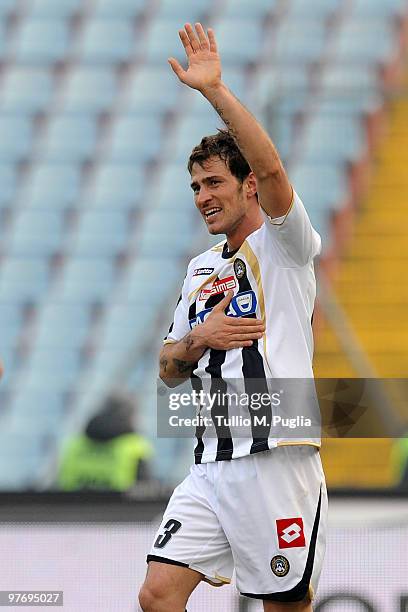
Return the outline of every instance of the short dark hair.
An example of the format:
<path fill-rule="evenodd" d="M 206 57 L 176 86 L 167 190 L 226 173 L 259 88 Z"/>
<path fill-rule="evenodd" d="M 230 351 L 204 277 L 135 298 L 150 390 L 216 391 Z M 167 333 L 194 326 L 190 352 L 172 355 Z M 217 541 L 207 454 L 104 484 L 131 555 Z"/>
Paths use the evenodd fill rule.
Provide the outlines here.
<path fill-rule="evenodd" d="M 249 164 L 243 156 L 230 132 L 225 129 L 219 129 L 217 134 L 215 134 L 203 137 L 199 145 L 194 147 L 188 161 L 188 170 L 191 175 L 193 163 L 198 163 L 200 166 L 211 157 L 218 157 L 224 161 L 232 174 L 242 183 L 244 179 L 248 176 L 251 171 Z"/>

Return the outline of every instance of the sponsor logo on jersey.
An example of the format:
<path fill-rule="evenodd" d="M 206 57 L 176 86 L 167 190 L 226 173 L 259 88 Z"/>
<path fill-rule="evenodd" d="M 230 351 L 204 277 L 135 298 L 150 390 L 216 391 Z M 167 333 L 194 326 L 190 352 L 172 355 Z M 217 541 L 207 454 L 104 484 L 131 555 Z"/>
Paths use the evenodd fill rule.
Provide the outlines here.
<path fill-rule="evenodd" d="M 244 262 L 241 259 L 237 258 L 234 262 L 234 269 L 237 279 L 240 279 L 244 277 L 246 273 L 246 266 Z"/>
<path fill-rule="evenodd" d="M 280 519 L 276 520 L 279 548 L 282 549 L 300 547 L 306 547 L 305 538 L 303 528 L 303 519 L 299 517 L 298 518 Z"/>
<path fill-rule="evenodd" d="M 231 301 L 227 312 L 227 316 L 236 317 L 241 317 L 256 313 L 257 303 L 257 298 L 255 293 L 251 290 L 251 291 L 242 292 L 233 297 Z M 199 312 L 194 318 L 189 320 L 191 330 L 195 325 L 204 323 L 206 319 L 211 312 L 213 308 L 208 308 Z"/>
<path fill-rule="evenodd" d="M 214 268 L 198 268 L 194 270 L 193 276 L 209 275 L 213 273 L 214 272 Z"/>
<path fill-rule="evenodd" d="M 207 300 L 210 296 L 215 295 L 226 292 L 231 289 L 234 289 L 236 286 L 236 281 L 234 277 L 235 276 L 231 276 L 226 278 L 215 281 L 214 282 L 211 288 L 207 289 L 202 289 L 199 295 L 199 300 L 202 301 Z"/>
<path fill-rule="evenodd" d="M 290 565 L 288 559 L 282 555 L 278 555 L 273 557 L 270 563 L 271 568 L 273 573 L 278 577 L 283 577 L 287 575 L 290 569 Z"/>

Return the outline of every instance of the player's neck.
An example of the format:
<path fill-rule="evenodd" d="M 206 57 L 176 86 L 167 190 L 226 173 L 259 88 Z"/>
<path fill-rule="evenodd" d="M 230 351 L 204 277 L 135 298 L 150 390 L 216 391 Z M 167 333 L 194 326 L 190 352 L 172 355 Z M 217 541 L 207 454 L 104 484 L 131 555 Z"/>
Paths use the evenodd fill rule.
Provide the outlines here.
<path fill-rule="evenodd" d="M 259 208 L 258 214 L 252 215 L 249 217 L 245 217 L 241 223 L 235 228 L 230 232 L 226 234 L 227 243 L 229 252 L 239 249 L 249 235 L 251 234 L 262 226 L 264 221 Z"/>

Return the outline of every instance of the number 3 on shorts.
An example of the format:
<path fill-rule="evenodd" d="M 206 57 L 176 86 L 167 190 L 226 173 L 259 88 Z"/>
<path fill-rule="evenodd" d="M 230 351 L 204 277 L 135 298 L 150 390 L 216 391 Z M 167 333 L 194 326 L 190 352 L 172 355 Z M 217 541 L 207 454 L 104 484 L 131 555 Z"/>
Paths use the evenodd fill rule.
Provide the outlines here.
<path fill-rule="evenodd" d="M 169 541 L 174 534 L 178 532 L 182 525 L 181 522 L 174 519 L 169 519 L 164 527 L 164 534 L 159 534 L 154 544 L 154 548 L 163 548 Z"/>

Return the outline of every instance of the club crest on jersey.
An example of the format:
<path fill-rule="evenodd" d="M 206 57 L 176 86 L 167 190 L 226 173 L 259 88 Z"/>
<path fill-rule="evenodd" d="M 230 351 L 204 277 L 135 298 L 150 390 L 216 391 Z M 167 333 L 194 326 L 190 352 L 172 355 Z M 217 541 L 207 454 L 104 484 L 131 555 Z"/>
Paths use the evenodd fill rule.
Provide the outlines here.
<path fill-rule="evenodd" d="M 253 290 L 250 291 L 242 292 L 233 297 L 231 301 L 227 312 L 227 316 L 236 317 L 241 317 L 256 313 L 257 303 L 257 297 Z M 191 329 L 197 325 L 204 323 L 206 319 L 211 312 L 213 308 L 207 308 L 197 313 L 196 317 L 189 320 L 189 324 Z"/>
<path fill-rule="evenodd" d="M 278 555 L 273 557 L 270 563 L 271 568 L 273 573 L 278 577 L 283 577 L 287 575 L 290 569 L 290 565 L 288 559 L 282 555 Z"/>
<path fill-rule="evenodd" d="M 305 539 L 303 527 L 303 522 L 302 518 L 298 517 L 297 518 L 281 519 L 277 519 L 276 523 L 278 538 L 279 549 L 301 547 L 306 547 Z"/>
<path fill-rule="evenodd" d="M 243 278 L 246 274 L 246 266 L 244 262 L 241 259 L 237 258 L 234 262 L 234 269 L 237 279 L 239 279 Z"/>
<path fill-rule="evenodd" d="M 234 277 L 235 276 L 232 276 L 214 281 L 213 285 L 208 289 L 202 289 L 199 295 L 199 300 L 203 301 L 207 300 L 210 296 L 215 295 L 226 292 L 231 289 L 234 289 L 236 286 L 236 281 Z"/>
<path fill-rule="evenodd" d="M 198 268 L 194 270 L 193 277 L 195 276 L 208 275 L 212 274 L 214 272 L 214 268 Z"/>

